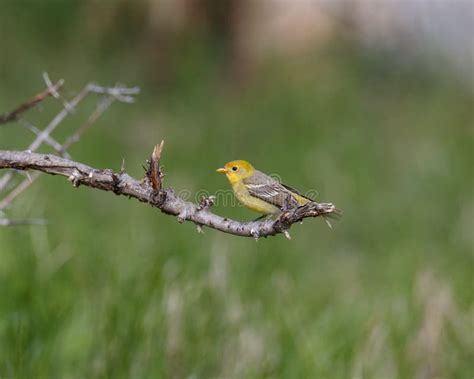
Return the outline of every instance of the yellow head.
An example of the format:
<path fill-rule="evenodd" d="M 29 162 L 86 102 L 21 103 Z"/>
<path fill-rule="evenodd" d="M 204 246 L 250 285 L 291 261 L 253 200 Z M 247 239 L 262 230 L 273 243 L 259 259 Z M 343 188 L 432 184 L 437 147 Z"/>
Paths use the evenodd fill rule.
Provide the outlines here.
<path fill-rule="evenodd" d="M 242 160 L 235 160 L 225 164 L 223 168 L 217 169 L 217 172 L 226 174 L 228 179 L 231 184 L 238 182 L 250 176 L 254 172 L 254 168 L 249 162 Z"/>

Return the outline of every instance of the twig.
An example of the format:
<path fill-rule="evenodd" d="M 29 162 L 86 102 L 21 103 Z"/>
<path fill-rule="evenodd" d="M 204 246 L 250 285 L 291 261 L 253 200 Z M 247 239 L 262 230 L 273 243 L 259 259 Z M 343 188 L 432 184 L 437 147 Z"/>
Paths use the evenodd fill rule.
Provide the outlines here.
<path fill-rule="evenodd" d="M 41 145 L 44 142 L 48 139 L 50 135 L 69 113 L 68 110 L 63 108 L 53 119 L 48 125 L 36 138 L 30 145 L 28 148 L 29 151 L 36 151 Z M 71 106 L 74 107 L 78 105 L 88 94 L 88 90 L 87 85 L 70 103 Z M 10 171 L 3 176 L 0 180 L 0 191 L 6 187 L 13 177 L 14 172 Z"/>
<path fill-rule="evenodd" d="M 38 171 L 34 172 L 26 178 L 9 193 L 0 201 L 0 210 L 4 210 L 11 202 L 28 188 L 32 185 L 41 174 L 42 173 Z"/>
<path fill-rule="evenodd" d="M 82 185 L 137 199 L 160 209 L 163 213 L 176 216 L 183 221 L 191 221 L 200 227 L 205 226 L 227 233 L 239 236 L 252 237 L 256 238 L 279 234 L 289 230 L 292 225 L 308 217 L 315 217 L 339 213 L 333 204 L 312 202 L 300 207 L 285 212 L 276 220 L 269 219 L 257 222 L 240 222 L 221 217 L 211 212 L 207 207 L 186 201 L 176 195 L 172 189 L 163 189 L 160 184 L 159 192 L 145 181 L 136 180 L 123 171 L 115 172 L 109 169 L 96 169 L 86 165 L 53 155 L 47 155 L 29 152 L 11 151 L 0 151 L 0 169 L 12 168 L 19 170 L 35 170 L 54 175 L 59 175 L 67 177 L 75 187 Z"/>
<path fill-rule="evenodd" d="M 30 151 L 35 151 L 44 143 L 52 145 L 54 149 L 62 155 L 67 157 L 66 149 L 79 140 L 82 135 L 105 111 L 115 100 L 128 103 L 133 102 L 133 95 L 139 93 L 139 87 L 128 88 L 121 86 L 111 88 L 99 86 L 90 82 L 69 102 L 63 101 L 64 107 L 53 119 L 44 130 L 37 133 L 38 129 L 33 130 L 37 136 L 27 149 Z M 52 139 L 51 134 L 55 130 L 71 111 L 75 109 L 84 99 L 90 92 L 106 96 L 100 99 L 94 112 L 90 115 L 88 119 L 74 134 L 67 138 L 63 146 Z M 14 171 L 9 171 L 0 178 L 0 192 L 7 187 L 14 175 Z M 46 72 L 43 77 L 49 87 L 45 92 L 53 96 L 58 97 L 57 91 L 60 86 L 49 86 L 51 82 Z M 11 202 L 17 195 L 25 190 L 32 183 L 22 183 L 22 190 L 13 193 L 14 196 L 8 196 Z M 1 203 L 5 208 L 6 204 L 4 199 Z M 57 83 L 64 84 L 64 79 Z"/>
<path fill-rule="evenodd" d="M 52 137 L 51 136 L 47 136 L 44 141 L 44 143 L 45 143 L 51 147 L 58 153 L 62 156 L 66 158 L 71 159 L 71 157 L 65 150 L 64 146 L 62 145 Z M 41 134 L 43 132 L 37 128 L 29 122 L 24 119 L 19 119 L 18 122 L 37 136 Z"/>
<path fill-rule="evenodd" d="M 51 96 L 55 93 L 62 87 L 64 83 L 64 79 L 60 79 L 55 85 L 50 86 L 45 90 L 35 96 L 26 102 L 22 104 L 14 110 L 6 114 L 0 116 L 0 124 L 7 124 L 5 123 L 16 121 L 21 114 L 32 108 L 45 99 L 46 97 Z"/>
<path fill-rule="evenodd" d="M 98 103 L 96 110 L 92 113 L 88 119 L 73 135 L 66 139 L 65 143 L 62 145 L 58 144 L 53 147 L 65 158 L 71 159 L 69 155 L 66 151 L 71 145 L 77 142 L 85 131 L 92 126 L 92 125 L 115 100 L 114 98 L 107 98 Z M 41 174 L 40 172 L 36 172 L 24 180 L 0 201 L 0 210 L 4 209 L 17 197 L 33 184 L 33 183 Z M 4 185 L 6 186 L 11 178 L 8 178 L 7 175 L 13 176 L 13 171 L 10 171 L 1 178 L 0 179 L 0 191 L 2 188 L 2 182 L 7 176 L 7 180 Z M 44 141 L 50 141 L 49 137 Z"/>
<path fill-rule="evenodd" d="M 100 86 L 94 83 L 90 83 L 87 87 L 89 91 L 98 94 L 103 94 L 111 96 L 122 102 L 128 103 L 132 103 L 136 100 L 132 95 L 137 95 L 140 91 L 139 87 L 127 88 L 118 83 L 115 87 L 106 87 Z"/>
<path fill-rule="evenodd" d="M 31 151 L 36 151 L 40 146 L 58 126 L 67 116 L 70 112 L 70 110 L 63 108 L 53 119 L 43 131 L 36 138 L 30 145 L 27 149 Z M 88 94 L 88 90 L 87 85 L 80 93 L 71 100 L 69 104 L 71 108 L 75 108 Z"/>
<path fill-rule="evenodd" d="M 40 219 L 35 219 L 17 220 L 13 220 L 2 218 L 0 218 L 0 226 L 9 226 L 30 225 L 43 225 L 47 224 L 46 220 Z"/>
<path fill-rule="evenodd" d="M 84 124 L 76 130 L 76 132 L 65 140 L 63 147 L 65 149 L 69 148 L 74 143 L 78 142 L 84 132 L 92 126 L 97 120 L 107 109 L 116 99 L 108 96 L 107 98 L 101 99 L 98 103 L 96 108 L 93 113 L 92 113 Z"/>
<path fill-rule="evenodd" d="M 160 163 L 162 150 L 163 150 L 164 142 L 163 140 L 159 145 L 156 145 L 152 153 L 149 164 L 149 167 L 146 174 L 151 183 L 152 187 L 158 194 L 162 187 L 162 179 L 163 175 L 161 169 Z"/>
<path fill-rule="evenodd" d="M 43 72 L 43 78 L 48 88 L 51 92 L 51 95 L 55 98 L 62 102 L 63 105 L 66 110 L 71 113 L 75 110 L 74 109 L 69 102 L 62 97 L 57 90 L 53 85 L 51 79 L 50 81 L 49 75 L 47 72 Z"/>

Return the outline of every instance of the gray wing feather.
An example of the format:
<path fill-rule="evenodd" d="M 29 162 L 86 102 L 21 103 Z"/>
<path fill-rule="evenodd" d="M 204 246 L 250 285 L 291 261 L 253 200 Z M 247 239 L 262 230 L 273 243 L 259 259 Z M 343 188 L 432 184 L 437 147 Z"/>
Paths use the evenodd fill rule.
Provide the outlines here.
<path fill-rule="evenodd" d="M 272 204 L 282 209 L 292 208 L 299 205 L 296 199 L 292 195 L 290 190 L 274 179 L 257 170 L 255 170 L 254 174 L 249 178 L 244 179 L 244 182 L 247 186 L 250 195 Z"/>

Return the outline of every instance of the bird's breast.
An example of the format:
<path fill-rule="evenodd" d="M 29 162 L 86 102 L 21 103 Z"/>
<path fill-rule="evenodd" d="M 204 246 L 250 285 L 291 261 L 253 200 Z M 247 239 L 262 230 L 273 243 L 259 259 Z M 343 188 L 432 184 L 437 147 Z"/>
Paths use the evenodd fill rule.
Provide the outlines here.
<path fill-rule="evenodd" d="M 280 209 L 277 207 L 267 202 L 253 196 L 249 192 L 244 183 L 242 181 L 231 184 L 235 195 L 240 202 L 246 207 L 255 211 L 262 214 L 276 214 L 280 213 Z"/>

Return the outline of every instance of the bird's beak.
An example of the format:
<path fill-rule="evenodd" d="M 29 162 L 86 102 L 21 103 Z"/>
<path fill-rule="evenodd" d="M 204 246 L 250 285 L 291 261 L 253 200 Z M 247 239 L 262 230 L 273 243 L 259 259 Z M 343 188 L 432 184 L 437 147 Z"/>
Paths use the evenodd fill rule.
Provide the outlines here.
<path fill-rule="evenodd" d="M 216 172 L 225 174 L 229 171 L 225 168 L 220 168 L 216 170 Z"/>

